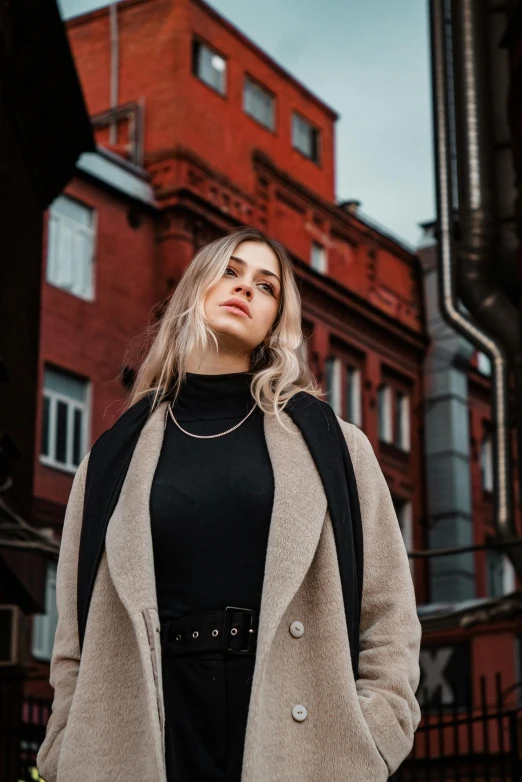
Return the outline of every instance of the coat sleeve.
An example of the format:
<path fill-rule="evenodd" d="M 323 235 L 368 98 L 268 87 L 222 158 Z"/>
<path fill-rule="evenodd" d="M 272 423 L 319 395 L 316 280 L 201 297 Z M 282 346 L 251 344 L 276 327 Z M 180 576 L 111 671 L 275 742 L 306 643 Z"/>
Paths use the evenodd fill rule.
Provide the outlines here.
<path fill-rule="evenodd" d="M 54 690 L 54 696 L 51 714 L 48 721 L 44 740 L 38 751 L 36 762 L 39 773 L 48 782 L 56 782 L 60 750 L 71 705 L 75 690 L 80 662 L 80 655 L 77 619 L 77 572 L 79 545 L 82 525 L 84 492 L 89 453 L 83 459 L 75 474 L 66 509 L 62 533 L 56 578 L 56 595 L 58 618 L 50 666 L 50 683 Z"/>
<path fill-rule="evenodd" d="M 420 658 L 421 625 L 417 615 L 415 594 L 406 549 L 388 486 L 370 442 L 362 431 L 355 427 L 357 444 L 354 467 L 359 496 L 363 529 L 364 565 L 363 592 L 361 609 L 359 675 L 356 685 L 360 706 L 373 738 L 392 775 L 411 751 L 415 733 L 421 718 L 421 711 L 415 695 L 420 679 Z"/>

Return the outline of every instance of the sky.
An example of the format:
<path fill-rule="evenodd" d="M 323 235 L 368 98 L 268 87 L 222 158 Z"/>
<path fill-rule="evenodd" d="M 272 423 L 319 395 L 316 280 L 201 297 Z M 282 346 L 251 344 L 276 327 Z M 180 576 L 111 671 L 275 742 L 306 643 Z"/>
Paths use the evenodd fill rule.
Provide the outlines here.
<path fill-rule="evenodd" d="M 336 197 L 343 200 L 354 199 L 361 201 L 361 212 L 406 243 L 416 247 L 421 237 L 420 223 L 433 219 L 435 215 L 427 0 L 237 0 L 209 0 L 211 5 L 340 115 L 336 130 Z M 65 19 L 109 4 L 99 0 L 58 0 Z"/>

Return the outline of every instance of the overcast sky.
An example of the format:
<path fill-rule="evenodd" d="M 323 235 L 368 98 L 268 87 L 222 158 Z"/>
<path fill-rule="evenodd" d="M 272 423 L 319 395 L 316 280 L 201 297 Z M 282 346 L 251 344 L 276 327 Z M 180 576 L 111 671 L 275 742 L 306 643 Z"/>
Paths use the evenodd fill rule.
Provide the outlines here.
<path fill-rule="evenodd" d="M 210 0 L 210 4 L 340 114 L 337 126 L 336 196 L 340 198 L 361 200 L 363 212 L 391 232 L 413 245 L 417 244 L 421 234 L 418 223 L 434 218 L 434 198 L 427 0 L 283 0 Z M 99 0 L 58 0 L 65 18 L 110 4 Z"/>

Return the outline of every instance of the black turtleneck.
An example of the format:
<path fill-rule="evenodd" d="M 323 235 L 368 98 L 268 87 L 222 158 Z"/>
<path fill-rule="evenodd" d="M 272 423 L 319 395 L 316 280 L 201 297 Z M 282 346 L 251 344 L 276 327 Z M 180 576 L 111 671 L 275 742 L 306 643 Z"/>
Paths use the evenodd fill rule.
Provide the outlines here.
<path fill-rule="evenodd" d="M 197 439 L 184 434 L 169 417 L 152 486 L 150 500 L 151 525 L 159 612 L 161 621 L 210 610 L 224 608 L 228 605 L 250 608 L 259 611 L 274 489 L 272 468 L 264 436 L 263 413 L 257 408 L 234 432 L 211 439 Z M 194 434 L 206 435 L 221 433 L 240 422 L 255 404 L 249 388 L 253 374 L 248 372 L 212 375 L 188 373 L 173 409 L 175 418 L 183 428 Z"/>

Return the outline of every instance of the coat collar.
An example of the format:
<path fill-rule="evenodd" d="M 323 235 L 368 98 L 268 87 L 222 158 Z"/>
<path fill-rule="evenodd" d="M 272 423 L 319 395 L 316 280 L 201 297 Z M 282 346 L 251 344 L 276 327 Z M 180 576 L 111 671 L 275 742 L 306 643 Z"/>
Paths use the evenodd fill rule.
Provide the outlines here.
<path fill-rule="evenodd" d="M 258 631 L 257 656 L 260 666 L 265 660 L 281 617 L 300 586 L 312 562 L 320 537 L 327 508 L 327 501 L 319 473 L 301 433 L 290 417 L 283 411 L 281 416 L 292 435 L 283 429 L 274 415 L 264 414 L 264 432 L 274 475 L 274 498 L 266 558 Z M 116 590 L 133 622 L 140 622 L 139 616 L 144 608 L 158 608 L 157 602 L 149 505 L 152 484 L 162 445 L 164 433 L 164 418 L 167 402 L 163 402 L 154 411 L 141 431 L 116 505 L 108 525 L 105 544 L 108 567 Z"/>

